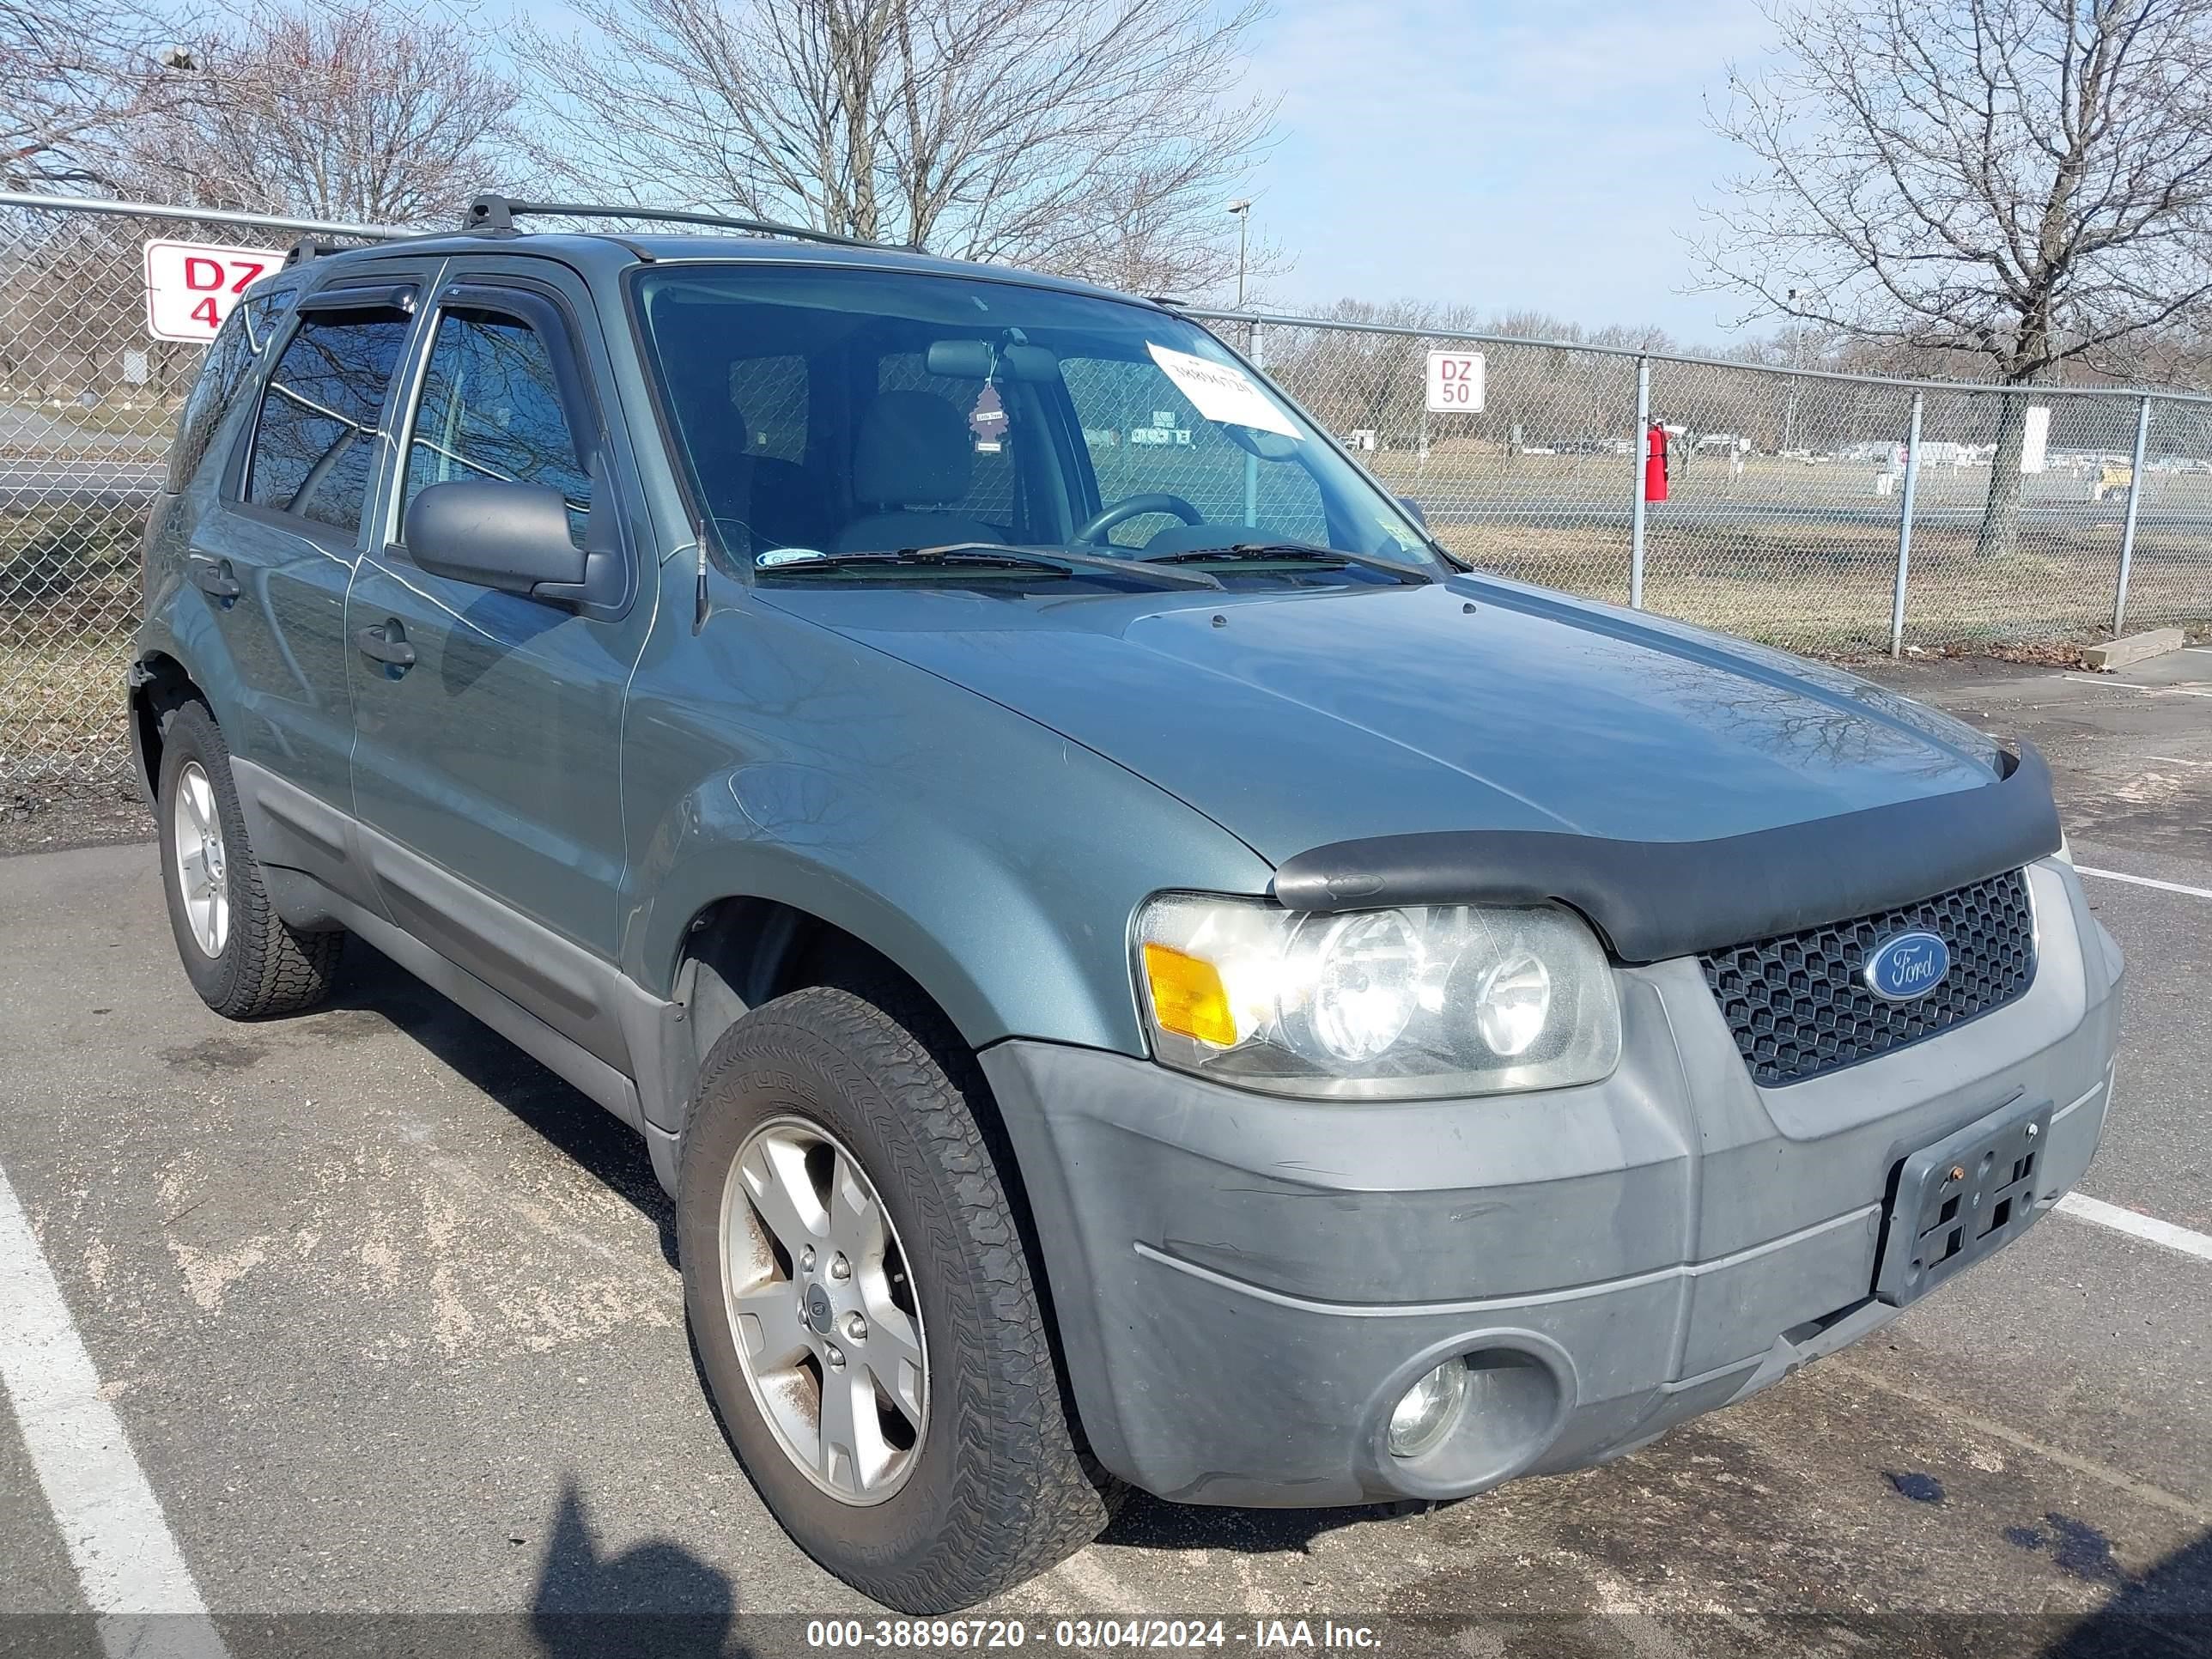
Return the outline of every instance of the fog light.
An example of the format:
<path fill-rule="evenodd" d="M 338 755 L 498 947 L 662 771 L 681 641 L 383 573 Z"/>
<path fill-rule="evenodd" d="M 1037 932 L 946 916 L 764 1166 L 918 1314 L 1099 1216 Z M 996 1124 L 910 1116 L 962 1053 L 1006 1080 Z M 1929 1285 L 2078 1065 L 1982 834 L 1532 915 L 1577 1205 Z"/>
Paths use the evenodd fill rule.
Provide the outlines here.
<path fill-rule="evenodd" d="M 1462 1358 L 1455 1355 L 1419 1379 L 1400 1399 L 1391 1414 L 1387 1443 L 1392 1455 L 1410 1458 L 1424 1454 L 1439 1443 L 1458 1419 L 1468 1393 L 1468 1368 Z"/>

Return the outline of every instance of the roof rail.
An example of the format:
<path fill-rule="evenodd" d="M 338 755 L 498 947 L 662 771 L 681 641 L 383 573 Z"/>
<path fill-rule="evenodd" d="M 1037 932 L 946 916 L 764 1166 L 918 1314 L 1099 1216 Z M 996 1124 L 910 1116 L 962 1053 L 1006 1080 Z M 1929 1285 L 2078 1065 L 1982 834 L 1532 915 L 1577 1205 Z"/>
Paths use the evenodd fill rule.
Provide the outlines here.
<path fill-rule="evenodd" d="M 769 221 L 684 210 L 622 205 L 515 201 L 495 194 L 481 194 L 471 199 L 464 216 L 464 231 L 489 233 L 517 232 L 516 217 L 537 216 L 623 218 L 684 224 L 695 224 L 850 247 L 875 248 L 888 245 L 833 233 Z"/>

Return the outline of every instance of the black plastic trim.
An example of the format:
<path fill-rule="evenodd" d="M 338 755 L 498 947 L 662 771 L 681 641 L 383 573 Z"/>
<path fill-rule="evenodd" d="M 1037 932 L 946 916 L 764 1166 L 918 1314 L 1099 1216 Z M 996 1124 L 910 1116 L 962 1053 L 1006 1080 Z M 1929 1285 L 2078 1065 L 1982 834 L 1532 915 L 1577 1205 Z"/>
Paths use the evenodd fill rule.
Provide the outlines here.
<path fill-rule="evenodd" d="M 1650 963 L 1897 908 L 2055 854 L 2063 841 L 2047 768 L 2033 744 L 2021 741 L 2018 757 L 1999 753 L 2007 775 L 1988 785 L 1732 836 L 1698 842 L 1638 842 L 1540 831 L 1485 830 L 1431 832 L 1336 842 L 1296 855 L 1279 867 L 1271 891 L 1287 909 L 1322 913 L 1412 904 L 1562 902 L 1583 915 L 1620 961 Z"/>
<path fill-rule="evenodd" d="M 343 281 L 334 284 L 308 290 L 295 303 L 299 311 L 368 310 L 391 310 L 411 314 L 416 308 L 420 285 L 416 283 L 357 284 Z"/>

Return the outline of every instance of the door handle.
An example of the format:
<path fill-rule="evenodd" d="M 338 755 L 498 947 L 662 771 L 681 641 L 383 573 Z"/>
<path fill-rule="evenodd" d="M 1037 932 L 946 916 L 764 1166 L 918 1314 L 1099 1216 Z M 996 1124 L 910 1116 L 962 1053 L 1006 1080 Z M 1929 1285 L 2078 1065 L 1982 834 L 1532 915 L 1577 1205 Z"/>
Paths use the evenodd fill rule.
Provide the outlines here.
<path fill-rule="evenodd" d="M 227 605 L 240 597 L 243 588 L 234 574 L 230 561 L 194 552 L 188 556 L 188 568 L 194 583 L 209 594 Z"/>
<path fill-rule="evenodd" d="M 406 641 L 402 625 L 397 619 L 382 623 L 367 626 L 356 630 L 354 635 L 355 643 L 363 655 L 402 672 L 416 662 L 416 653 L 413 646 Z"/>

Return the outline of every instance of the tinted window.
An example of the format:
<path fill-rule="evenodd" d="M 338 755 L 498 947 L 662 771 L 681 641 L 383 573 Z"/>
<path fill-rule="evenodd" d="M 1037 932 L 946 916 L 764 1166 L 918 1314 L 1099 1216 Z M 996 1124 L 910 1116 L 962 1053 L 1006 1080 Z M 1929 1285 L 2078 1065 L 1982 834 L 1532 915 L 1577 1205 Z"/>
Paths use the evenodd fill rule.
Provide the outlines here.
<path fill-rule="evenodd" d="M 167 488 L 172 494 L 182 490 L 199 468 L 216 434 L 249 380 L 249 374 L 281 317 L 289 310 L 294 295 L 286 290 L 274 295 L 249 296 L 234 307 L 204 358 L 200 374 L 185 405 L 171 453 Z"/>
<path fill-rule="evenodd" d="M 382 405 L 410 324 L 404 313 L 373 312 L 307 316 L 283 352 L 261 403 L 245 499 L 350 532 L 359 526 L 375 459 L 374 437 Z"/>
<path fill-rule="evenodd" d="M 422 489 L 437 483 L 471 479 L 506 480 L 557 488 L 569 502 L 571 534 L 580 544 L 591 495 L 591 481 L 580 463 L 548 346 L 533 326 L 495 313 L 448 311 L 440 320 L 407 452 L 403 507 Z"/>

